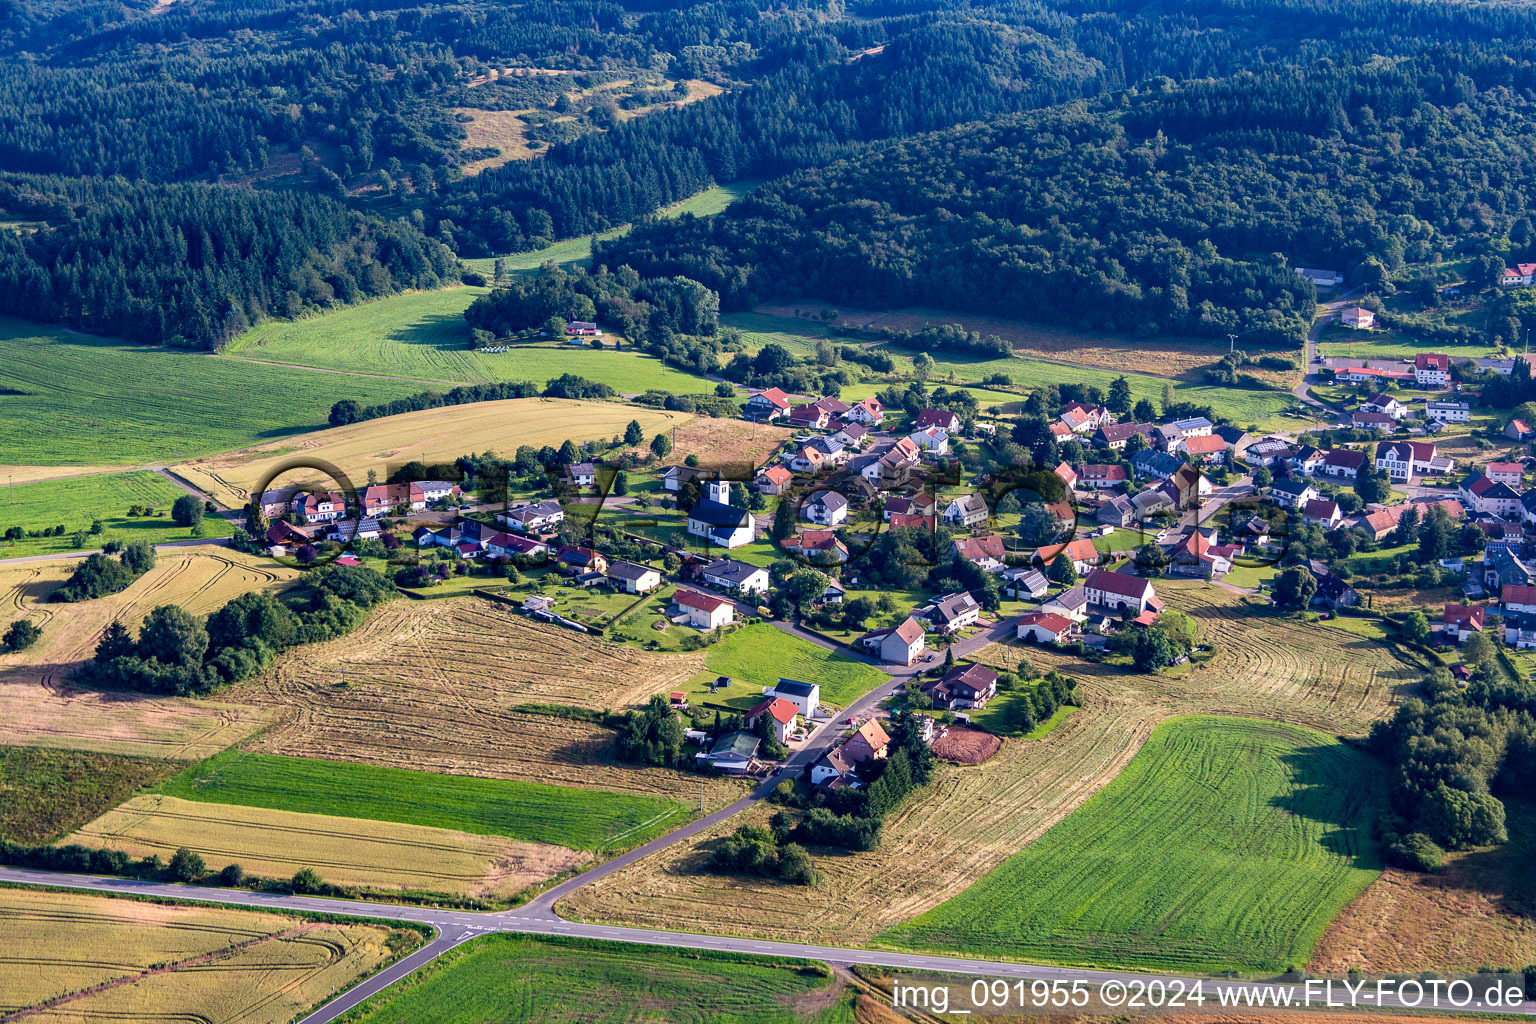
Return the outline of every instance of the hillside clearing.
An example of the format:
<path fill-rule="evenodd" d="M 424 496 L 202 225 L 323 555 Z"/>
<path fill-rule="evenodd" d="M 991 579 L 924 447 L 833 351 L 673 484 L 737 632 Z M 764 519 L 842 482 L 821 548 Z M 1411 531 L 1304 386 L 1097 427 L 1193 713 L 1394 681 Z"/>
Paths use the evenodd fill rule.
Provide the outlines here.
<path fill-rule="evenodd" d="M 852 1021 L 847 994 L 822 966 L 807 962 L 592 941 L 496 934 L 460 946 L 372 1001 L 359 1024 L 388 1024 L 455 1019 L 490 1022 L 539 1021 L 548 1024 L 622 1024 L 635 1021 L 666 1021 L 672 1024 L 828 1024 Z"/>
<path fill-rule="evenodd" d="M 162 550 L 156 567 L 120 594 L 73 604 L 46 604 L 46 597 L 71 573 L 73 562 L 57 561 L 0 565 L 0 624 L 26 617 L 44 627 L 40 642 L 19 654 L 0 656 L 0 743 L 78 749 L 156 758 L 202 759 L 250 734 L 267 720 L 266 712 L 217 700 L 200 700 L 79 689 L 67 681 L 77 663 L 91 656 L 105 626 L 116 618 L 135 629 L 150 610 L 161 604 L 178 604 L 196 614 L 207 614 L 243 592 L 280 589 L 297 574 L 267 560 L 222 549 Z"/>
<path fill-rule="evenodd" d="M 159 793 L 189 800 L 405 823 L 551 844 L 581 850 L 630 848 L 686 820 L 688 808 L 673 801 L 517 781 L 438 774 L 340 762 L 228 751 L 191 768 L 156 787 Z"/>
<path fill-rule="evenodd" d="M 280 442 L 179 465 L 176 472 L 225 503 L 243 505 L 252 489 L 293 459 L 318 458 L 339 467 L 358 488 L 366 484 L 368 470 L 376 470 L 381 481 L 395 468 L 410 460 L 450 462 L 464 454 L 492 451 L 510 457 L 519 445 L 558 445 L 566 439 L 607 441 L 622 435 L 630 420 L 638 420 L 648 435 L 689 421 L 689 414 L 639 408 L 617 403 L 534 398 L 464 404 L 402 414 L 318 431 L 297 442 Z M 282 483 L 289 486 L 308 479 L 325 483 L 318 471 L 301 469 L 282 475 Z"/>
<path fill-rule="evenodd" d="M 182 845 L 201 855 L 212 872 L 236 862 L 253 875 L 286 879 L 302 868 L 313 868 L 326 882 L 380 891 L 427 892 L 481 898 L 511 897 L 529 886 L 574 869 L 589 859 L 586 855 L 552 844 L 532 843 L 416 825 L 189 801 L 159 794 L 134 798 L 78 829 L 64 841 L 121 850 L 136 858 L 158 854 L 165 861 Z"/>
<path fill-rule="evenodd" d="M 422 385 L 367 378 L 340 378 L 307 370 L 252 365 L 183 350 L 156 349 L 0 318 L 0 447 L 8 461 L 30 466 L 164 463 L 216 452 L 322 427 L 333 402 L 351 397 L 368 405 L 422 391 Z"/>
<path fill-rule="evenodd" d="M 55 1009 L 27 1016 L 29 1020 L 192 1020 L 216 1024 L 285 1024 L 322 1000 L 378 969 L 396 952 L 419 944 L 420 936 L 381 924 L 316 922 L 295 916 L 17 888 L 0 888 L 0 920 L 5 922 L 7 940 L 0 952 L 0 1015 L 62 998 Z"/>
<path fill-rule="evenodd" d="M 77 550 L 73 533 L 85 530 L 84 548 L 96 548 L 111 540 L 157 544 L 190 538 L 190 529 L 174 525 L 170 515 L 171 505 L 187 491 L 160 474 L 150 471 L 132 472 L 41 481 L 7 487 L 0 508 L 6 526 L 19 526 L 31 532 L 62 524 L 65 535 L 0 542 L 0 557 L 12 558 Z M 232 535 L 233 524 L 217 515 L 206 515 L 201 532 L 210 539 Z M 155 508 L 155 516 L 129 516 L 129 509 L 136 504 Z M 98 535 L 88 532 L 96 520 L 103 525 Z"/>
<path fill-rule="evenodd" d="M 288 651 L 267 673 L 232 690 L 227 697 L 279 718 L 254 744 L 262 752 L 494 778 L 513 779 L 661 797 L 697 806 L 703 780 L 706 806 L 720 806 L 741 794 L 741 783 L 619 762 L 614 756 L 614 731 L 591 723 L 511 710 L 527 703 L 618 709 L 674 688 L 703 668 L 702 654 L 655 655 L 527 620 L 501 604 L 469 597 L 422 602 L 392 601 L 345 639 Z"/>
<path fill-rule="evenodd" d="M 1366 755 L 1316 731 L 1258 721 L 1201 716 L 1163 722 L 1117 778 L 1078 810 L 958 897 L 879 937 L 882 943 L 901 948 L 936 949 L 966 955 L 1106 966 L 1159 968 L 1200 972 L 1281 970 L 1304 962 L 1328 921 L 1375 877 L 1381 866 L 1369 833 L 1381 796 L 1381 768 Z"/>
<path fill-rule="evenodd" d="M 1364 735 L 1372 722 L 1389 714 L 1403 687 L 1418 680 L 1419 672 L 1384 645 L 1340 631 L 1312 629 L 1241 603 L 1227 591 L 1199 582 L 1159 580 L 1158 592 L 1170 605 L 1189 613 L 1222 651 L 1215 659 L 1176 675 L 1146 676 L 1014 644 L 991 644 L 974 658 L 1008 668 L 1025 659 L 1040 673 L 1054 667 L 1079 680 L 1084 705 L 1040 740 L 1006 738 L 998 755 L 978 767 L 942 766 L 931 789 L 887 820 L 878 851 L 815 858 L 827 881 L 786 901 L 778 887 L 750 879 L 707 874 L 699 870 L 714 840 L 742 822 L 711 830 L 598 881 L 561 901 L 560 908 L 577 918 L 652 927 L 677 927 L 709 920 L 711 931 L 804 941 L 862 942 L 957 895 L 1067 816 L 1117 775 L 1160 721 L 1180 714 L 1203 713 L 1277 720 L 1341 735 Z"/>

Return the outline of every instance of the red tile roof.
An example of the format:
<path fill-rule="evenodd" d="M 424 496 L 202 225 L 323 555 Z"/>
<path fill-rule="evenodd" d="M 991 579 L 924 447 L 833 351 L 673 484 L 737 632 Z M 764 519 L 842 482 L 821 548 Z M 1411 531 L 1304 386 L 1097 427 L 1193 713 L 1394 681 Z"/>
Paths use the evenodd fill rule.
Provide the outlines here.
<path fill-rule="evenodd" d="M 732 603 L 717 597 L 689 590 L 680 589 L 675 592 L 674 599 L 679 606 L 696 608 L 708 612 L 712 612 L 724 606 L 728 606 Z"/>
<path fill-rule="evenodd" d="M 794 721 L 799 712 L 793 703 L 778 697 L 774 697 L 763 701 L 752 709 L 746 716 L 746 720 L 752 720 L 764 714 L 768 714 L 780 723 L 786 725 Z"/>

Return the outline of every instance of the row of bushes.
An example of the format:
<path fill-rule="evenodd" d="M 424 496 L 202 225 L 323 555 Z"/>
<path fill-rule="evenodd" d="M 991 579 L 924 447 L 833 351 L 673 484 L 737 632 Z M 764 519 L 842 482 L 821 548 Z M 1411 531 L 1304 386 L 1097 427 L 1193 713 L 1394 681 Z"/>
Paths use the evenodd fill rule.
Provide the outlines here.
<path fill-rule="evenodd" d="M 135 542 L 125 545 L 109 541 L 100 553 L 91 554 L 78 566 L 66 582 L 51 595 L 50 600 L 61 602 L 78 602 L 117 593 L 125 589 L 136 579 L 156 565 L 155 549 L 146 542 Z"/>

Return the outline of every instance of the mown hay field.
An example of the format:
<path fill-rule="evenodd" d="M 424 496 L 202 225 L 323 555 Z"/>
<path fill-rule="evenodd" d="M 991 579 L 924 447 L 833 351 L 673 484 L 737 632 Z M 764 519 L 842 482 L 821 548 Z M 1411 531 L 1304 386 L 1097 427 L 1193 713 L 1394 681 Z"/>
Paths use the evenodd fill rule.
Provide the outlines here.
<path fill-rule="evenodd" d="M 176 467 L 176 472 L 226 504 L 241 505 L 248 499 L 250 491 L 292 460 L 308 458 L 326 461 L 347 474 L 355 487 L 365 486 L 369 469 L 385 480 L 391 469 L 411 460 L 450 462 L 464 454 L 494 451 L 510 457 L 519 445 L 558 446 L 565 440 L 608 440 L 623 434 L 629 421 L 637 419 L 649 436 L 690 420 L 689 414 L 645 409 L 618 403 L 535 398 L 486 402 L 424 410 L 318 431 L 298 441 L 286 441 L 203 459 Z M 331 487 L 329 479 L 317 471 L 296 469 L 281 476 L 280 485 L 290 486 L 309 481 Z"/>
<path fill-rule="evenodd" d="M 179 762 L 40 747 L 0 746 L 0 837 L 24 844 L 45 843 L 74 830 L 147 786 L 163 781 L 183 766 Z"/>
<path fill-rule="evenodd" d="M 393 958 L 392 949 L 408 948 L 421 940 L 414 932 L 399 932 L 385 925 L 320 923 L 293 916 L 14 888 L 0 889 L 0 924 L 7 938 L 0 950 L 0 1015 L 47 1003 L 52 1006 L 27 1014 L 27 1021 L 134 1020 L 200 1021 L 214 1024 L 282 1024 Z"/>
<path fill-rule="evenodd" d="M 515 779 L 665 797 L 697 805 L 702 781 L 707 805 L 718 806 L 740 795 L 741 783 L 620 762 L 614 757 L 614 730 L 590 723 L 512 710 L 522 704 L 551 704 L 596 709 L 637 706 L 656 693 L 674 689 L 703 669 L 703 654 L 653 654 L 526 619 L 503 604 L 467 597 L 420 602 L 392 601 L 346 638 L 289 651 L 266 673 L 233 689 L 225 697 L 275 715 L 279 721 L 253 743 L 259 752 L 323 758 L 453 774 Z"/>
<path fill-rule="evenodd" d="M 415 1024 L 426 1021 L 539 1022 L 550 1024 L 626 1024 L 635 1021 L 666 1021 L 670 1024 L 832 1024 L 852 1021 L 851 1001 L 845 989 L 821 966 L 807 962 L 567 939 L 500 934 L 485 936 L 452 951 L 375 999 L 360 1017 L 361 1024 Z"/>
<path fill-rule="evenodd" d="M 676 428 L 673 451 L 663 462 L 667 464 L 682 464 L 688 455 L 697 455 L 703 468 L 719 468 L 723 470 L 746 470 L 752 475 L 795 432 L 789 428 L 756 423 L 745 420 L 698 416 Z M 649 449 L 644 447 L 638 450 L 641 455 L 648 454 Z"/>
<path fill-rule="evenodd" d="M 558 845 L 580 850 L 627 849 L 687 820 L 688 808 L 678 802 L 636 794 L 624 795 L 523 781 L 428 773 L 353 763 L 228 751 L 186 770 L 156 788 L 159 793 L 191 800 L 414 824 Z"/>
<path fill-rule="evenodd" d="M 0 447 L 7 461 L 29 466 L 167 463 L 324 427 L 330 406 L 340 398 L 352 398 L 369 405 L 422 391 L 422 384 L 365 377 L 346 377 L 284 367 L 248 365 L 188 351 L 153 348 L 0 318 L 0 390 L 6 390 L 6 416 L 0 419 Z"/>
<path fill-rule="evenodd" d="M 255 876 L 286 879 L 305 867 L 315 870 L 326 882 L 380 891 L 427 892 L 466 897 L 509 897 L 534 884 L 576 868 L 587 861 L 586 855 L 561 847 L 407 824 L 198 802 L 151 793 L 130 800 L 77 830 L 64 841 L 121 850 L 136 858 L 158 854 L 165 861 L 181 846 L 200 854 L 212 872 L 234 862 Z"/>
<path fill-rule="evenodd" d="M 1199 582 L 1159 580 L 1158 594 L 1196 619 L 1206 636 L 1223 649 L 1215 659 L 1177 674 L 1147 676 L 1014 644 L 992 644 L 975 659 L 1007 667 L 1025 658 L 1040 672 L 1054 667 L 1079 680 L 1084 706 L 1041 739 L 1006 738 L 999 753 L 981 766 L 942 766 L 931 789 L 887 819 L 880 849 L 866 853 L 815 857 L 826 883 L 785 898 L 780 887 L 752 879 L 708 874 L 701 869 L 715 841 L 741 823 L 713 829 L 585 887 L 562 901 L 560 908 L 581 919 L 670 928 L 706 920 L 714 932 L 814 941 L 863 942 L 956 896 L 1050 829 L 1118 775 L 1161 720 L 1181 714 L 1202 713 L 1276 720 L 1341 735 L 1362 735 L 1391 709 L 1421 672 L 1383 644 L 1337 630 L 1317 630 L 1245 605 L 1222 589 Z"/>
<path fill-rule="evenodd" d="M 280 590 L 297 574 L 266 559 L 211 547 L 160 552 L 156 567 L 118 594 L 73 604 L 47 603 L 47 597 L 71 573 L 74 562 L 56 561 L 0 565 L 0 625 L 26 617 L 43 627 L 43 638 L 22 653 L 0 656 L 0 743 L 78 749 L 156 758 L 202 759 L 256 731 L 267 719 L 266 713 L 219 699 L 189 699 L 81 689 L 68 681 L 77 664 L 91 656 L 104 628 L 116 618 L 135 631 L 145 615 L 160 604 L 177 604 L 196 614 L 208 614 L 243 592 Z"/>
<path fill-rule="evenodd" d="M 1365 754 L 1314 730 L 1244 719 L 1191 716 L 1163 722 L 1117 778 L 1079 809 L 961 895 L 878 938 L 881 943 L 900 948 L 936 949 L 963 955 L 1204 972 L 1281 970 L 1304 963 L 1329 919 L 1376 877 L 1381 865 L 1369 831 L 1382 799 L 1382 769 Z"/>
<path fill-rule="evenodd" d="M 174 502 L 188 492 L 157 472 L 141 471 L 40 481 L 7 486 L 0 511 L 7 527 L 18 526 L 31 531 L 62 525 L 66 532 L 60 536 L 27 538 L 0 543 L 0 556 L 6 559 L 79 550 L 72 535 L 77 531 L 87 531 L 84 547 L 92 550 L 111 540 L 155 544 L 191 538 L 190 528 L 177 526 L 169 515 Z M 226 537 L 234 533 L 231 521 L 209 514 L 203 520 L 202 535 L 209 538 Z M 130 507 L 135 505 L 154 507 L 155 516 L 128 515 Z M 87 533 L 97 520 L 103 525 L 101 534 Z"/>

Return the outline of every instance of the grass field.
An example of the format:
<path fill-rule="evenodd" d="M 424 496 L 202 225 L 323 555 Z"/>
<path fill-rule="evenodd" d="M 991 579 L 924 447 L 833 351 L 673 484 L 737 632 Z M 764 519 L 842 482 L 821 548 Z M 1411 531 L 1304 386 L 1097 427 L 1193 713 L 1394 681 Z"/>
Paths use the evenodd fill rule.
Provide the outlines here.
<path fill-rule="evenodd" d="M 618 708 L 643 702 L 656 692 L 674 689 L 703 668 L 702 654 L 652 654 L 528 620 L 499 603 L 468 597 L 422 602 L 392 601 L 345 639 L 291 650 L 263 675 L 232 690 L 226 697 L 277 718 L 277 724 L 255 741 L 262 752 L 503 779 L 515 779 L 665 798 L 697 806 L 700 776 L 622 763 L 614 757 L 614 732 L 599 725 L 510 710 L 526 703 Z M 741 784 L 727 779 L 706 779 L 706 805 L 718 806 L 740 796 Z"/>
<path fill-rule="evenodd" d="M 520 1024 L 526 1020 L 554 1024 L 625 1024 L 638 1021 L 665 1021 L 671 1024 L 852 1024 L 851 995 L 828 976 L 826 967 L 806 962 L 597 942 L 497 934 L 461 946 L 372 1001 L 354 1020 L 367 1024 L 414 1024 L 425 1021 L 470 1020 L 482 1024 Z"/>
<path fill-rule="evenodd" d="M 47 596 L 69 575 L 74 563 L 64 560 L 0 566 L 0 626 L 24 616 L 41 625 L 44 632 L 37 644 L 18 654 L 0 656 L 0 743 L 74 749 L 158 758 L 199 759 L 207 757 L 259 729 L 269 719 L 266 712 L 216 699 L 187 699 L 77 689 L 67 679 L 78 663 L 91 655 L 105 626 L 116 618 L 135 629 L 150 610 L 161 604 L 176 603 L 195 614 L 207 614 L 243 592 L 280 589 L 298 574 L 266 560 L 219 548 L 161 551 L 156 567 L 119 594 L 74 604 L 47 604 Z"/>
<path fill-rule="evenodd" d="M 0 408 L 0 446 L 6 462 L 23 465 L 112 464 L 135 465 L 180 460 L 310 430 L 324 424 L 332 403 L 345 397 L 369 404 L 422 391 L 420 384 L 238 363 L 203 354 L 138 346 L 0 318 Z"/>
<path fill-rule="evenodd" d="M 1202 582 L 1157 580 L 1158 597 L 1191 615 L 1218 655 L 1181 672 L 1150 676 L 1034 647 L 992 643 L 973 659 L 1010 669 L 1027 660 L 1036 674 L 1055 668 L 1078 681 L 1084 704 L 1041 740 L 1006 739 L 997 756 L 978 767 L 942 766 L 930 791 L 887 819 L 878 851 L 816 858 L 826 882 L 785 899 L 782 887 L 745 878 L 716 876 L 701 870 L 716 840 L 742 823 L 735 820 L 606 877 L 560 902 L 562 910 L 581 918 L 648 927 L 709 924 L 711 932 L 795 940 L 856 944 L 929 910 L 964 891 L 1046 832 L 1115 778 L 1161 720 L 1198 713 L 1278 720 L 1338 735 L 1361 736 L 1420 681 L 1422 668 L 1399 659 L 1391 647 L 1337 630 L 1321 630 L 1242 603 L 1225 591 Z M 766 823 L 772 809 L 743 818 Z"/>
<path fill-rule="evenodd" d="M 250 490 L 295 458 L 317 458 L 338 466 L 358 488 L 365 486 L 368 469 L 376 470 L 381 481 L 391 470 L 409 460 L 450 461 L 464 454 L 494 451 L 510 457 L 519 445 L 559 445 L 564 439 L 607 441 L 622 434 L 630 420 L 638 420 L 648 435 L 689 421 L 689 414 L 645 409 L 614 402 L 581 402 L 559 399 L 532 398 L 468 404 L 414 412 L 318 431 L 297 442 L 286 441 L 182 464 L 175 471 L 227 504 L 243 504 Z M 286 486 L 311 477 L 320 483 L 318 471 L 296 470 L 281 477 Z"/>
<path fill-rule="evenodd" d="M 394 822 L 191 801 L 165 795 L 143 795 L 132 799 L 78 829 L 65 841 L 122 850 L 135 858 L 157 854 L 165 861 L 182 845 L 201 855 L 212 872 L 234 862 L 256 876 L 286 879 L 302 868 L 312 868 L 327 882 L 379 891 L 421 892 L 485 898 L 511 897 L 529 886 L 574 869 L 587 861 L 587 855 L 559 846 Z"/>
<path fill-rule="evenodd" d="M 965 893 L 880 937 L 891 946 L 951 951 L 958 954 L 1104 966 L 1164 968 L 1185 971 L 1273 971 L 1304 963 L 1329 920 L 1374 879 L 1381 868 L 1369 830 L 1379 809 L 1381 768 L 1367 756 L 1319 732 L 1272 723 L 1200 716 L 1163 722 L 1120 775 L 1089 802 Z"/>
<path fill-rule="evenodd" d="M 177 762 L 35 747 L 0 746 L 0 837 L 27 844 L 48 842 L 79 827 L 147 786 L 164 780 L 180 767 Z"/>
<path fill-rule="evenodd" d="M 326 923 L 295 916 L 17 888 L 0 888 L 0 920 L 5 921 L 6 941 L 0 948 L 0 1016 L 57 999 L 53 1008 L 25 1016 L 38 1021 L 90 1020 L 191 1021 L 213 1024 L 284 1024 L 421 941 L 417 932 L 396 930 L 385 924 Z"/>
<path fill-rule="evenodd" d="M 766 624 L 754 624 L 741 629 L 707 650 L 705 661 L 708 680 L 722 674 L 747 684 L 741 697 L 735 694 L 735 688 L 711 698 L 717 702 L 737 704 L 743 698 L 754 704 L 761 701 L 761 687 L 774 684 L 781 677 L 818 683 L 821 688 L 821 701 L 835 707 L 845 706 L 886 680 L 888 676 L 875 667 L 822 647 Z M 704 680 L 693 680 L 691 686 L 698 687 Z M 659 693 L 666 689 L 660 686 L 653 688 Z"/>
<path fill-rule="evenodd" d="M 0 559 L 77 550 L 72 534 L 85 530 L 84 549 L 93 549 L 111 539 L 125 542 L 142 541 L 153 544 L 190 538 L 190 529 L 174 525 L 170 517 L 171 503 L 188 492 L 160 474 L 144 470 L 124 473 L 52 480 L 7 486 L 0 498 L 0 523 L 33 531 L 57 525 L 65 526 L 66 535 L 0 542 Z M 230 537 L 234 525 L 217 515 L 207 515 L 202 526 L 204 537 Z M 128 516 L 131 505 L 150 505 L 157 511 L 154 517 Z M 104 527 L 101 533 L 93 536 L 87 532 L 98 519 Z"/>
<path fill-rule="evenodd" d="M 687 819 L 688 808 L 674 801 L 517 781 L 437 774 L 349 763 L 228 751 L 193 767 L 158 786 L 157 792 L 189 800 L 405 823 L 545 843 L 581 850 L 632 848 Z"/>

